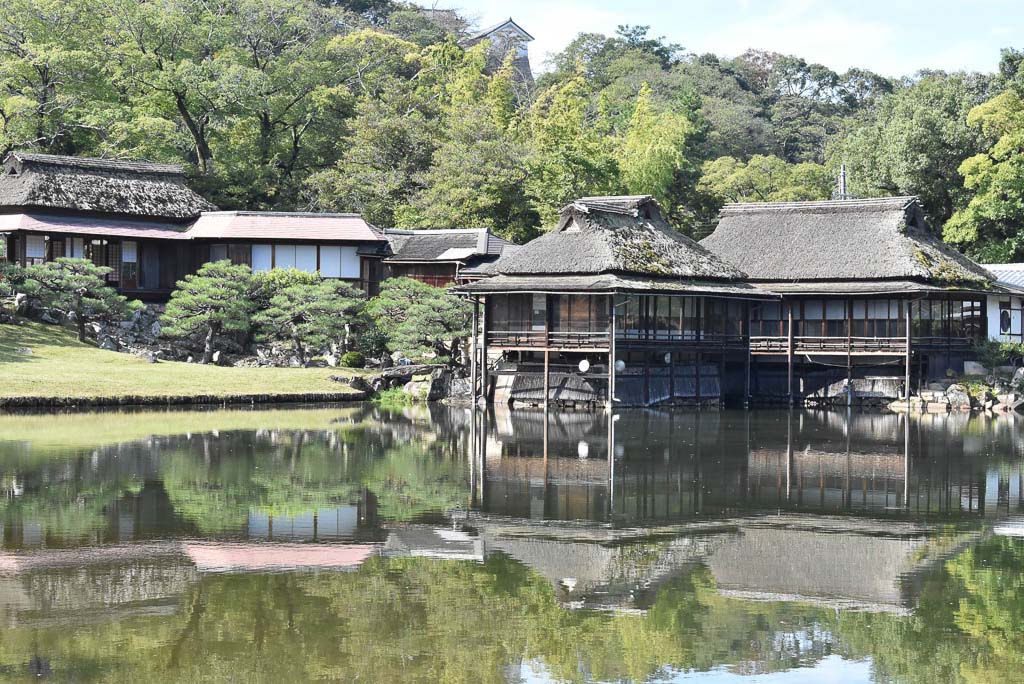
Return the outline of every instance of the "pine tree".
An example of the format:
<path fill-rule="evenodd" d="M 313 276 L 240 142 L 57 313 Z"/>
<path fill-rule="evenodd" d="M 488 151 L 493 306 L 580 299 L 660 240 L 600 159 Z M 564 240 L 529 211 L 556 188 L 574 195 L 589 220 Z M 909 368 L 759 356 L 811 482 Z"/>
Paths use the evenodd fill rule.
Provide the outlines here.
<path fill-rule="evenodd" d="M 445 289 L 428 285 L 409 278 L 393 278 L 382 283 L 380 293 L 367 304 L 366 310 L 377 326 L 386 335 L 389 350 L 422 355 L 430 350 L 441 356 L 454 357 L 463 339 L 470 334 L 469 328 L 471 308 L 467 301 L 448 293 Z"/>
<path fill-rule="evenodd" d="M 202 335 L 203 343 L 202 363 L 210 363 L 218 345 L 227 332 L 247 332 L 250 328 L 253 305 L 250 295 L 252 275 L 248 266 L 234 265 L 227 260 L 206 264 L 195 273 L 187 276 L 177 283 L 177 289 L 172 293 L 162 320 L 164 334 L 177 338 L 196 338 Z"/>
<path fill-rule="evenodd" d="M 112 268 L 97 266 L 88 260 L 62 257 L 54 261 L 31 266 L 25 269 L 23 289 L 41 298 L 44 306 L 72 314 L 76 322 L 79 341 L 86 341 L 86 325 L 92 321 L 116 319 L 143 307 L 141 302 L 127 300 L 106 283 L 105 277 L 112 272 Z"/>
<path fill-rule="evenodd" d="M 281 342 L 291 347 L 303 367 L 308 364 L 311 353 L 343 339 L 362 306 L 362 294 L 347 284 L 328 281 L 323 281 L 314 284 L 302 283 L 286 287 L 270 299 L 268 308 L 254 316 L 258 340 Z"/>

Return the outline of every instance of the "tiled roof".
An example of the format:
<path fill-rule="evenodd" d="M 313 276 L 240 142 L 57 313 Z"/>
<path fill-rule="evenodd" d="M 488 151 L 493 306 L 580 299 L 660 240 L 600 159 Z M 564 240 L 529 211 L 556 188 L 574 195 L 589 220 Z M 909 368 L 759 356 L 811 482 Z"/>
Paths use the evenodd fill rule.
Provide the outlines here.
<path fill-rule="evenodd" d="M 985 264 L 984 267 L 996 277 L 998 284 L 1005 285 L 1018 289 L 1024 289 L 1024 263 L 1006 263 L 1002 264 Z"/>
<path fill-rule="evenodd" d="M 396 262 L 461 261 L 476 256 L 500 256 L 508 247 L 515 247 L 512 243 L 491 233 L 487 228 L 473 229 L 421 230 L 403 230 L 389 229 L 384 232 L 390 244 L 393 254 L 388 260 Z"/>
<path fill-rule="evenodd" d="M 62 234 L 174 240 L 187 240 L 190 236 L 180 225 L 142 219 L 114 219 L 61 215 L 51 215 L 40 213 L 16 213 L 0 215 L 0 232 L 14 231 L 18 230 Z"/>
<path fill-rule="evenodd" d="M 202 239 L 232 239 L 373 242 L 385 240 L 383 234 L 368 223 L 359 214 L 335 214 L 227 211 L 223 212 L 204 212 L 188 231 L 190 237 Z"/>

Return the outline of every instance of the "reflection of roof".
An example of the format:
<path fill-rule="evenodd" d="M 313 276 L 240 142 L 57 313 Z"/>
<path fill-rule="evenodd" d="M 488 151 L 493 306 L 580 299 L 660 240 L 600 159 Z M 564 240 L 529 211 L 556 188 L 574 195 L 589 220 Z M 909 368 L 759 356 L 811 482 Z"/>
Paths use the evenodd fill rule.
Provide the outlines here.
<path fill-rule="evenodd" d="M 901 612 L 909 602 L 902 581 L 914 568 L 918 554 L 928 544 L 925 536 L 904 537 L 857 533 L 852 531 L 836 532 L 811 529 L 795 529 L 771 525 L 748 525 L 741 528 L 741 534 L 729 538 L 709 556 L 707 563 L 720 590 L 739 592 L 746 598 L 760 597 L 773 600 L 791 599 L 837 605 L 842 602 L 857 604 L 866 609 Z"/>
<path fill-rule="evenodd" d="M 183 549 L 200 571 L 214 572 L 288 570 L 311 568 L 330 568 L 355 569 L 378 549 L 373 545 L 341 545 L 250 543 L 220 543 L 192 542 L 183 545 Z"/>
<path fill-rule="evenodd" d="M 188 231 L 190 237 L 210 239 L 246 239 L 265 240 L 270 239 L 322 241 L 371 242 L 383 241 L 385 237 L 358 214 L 297 213 L 281 212 L 227 211 L 223 212 L 204 212 Z"/>

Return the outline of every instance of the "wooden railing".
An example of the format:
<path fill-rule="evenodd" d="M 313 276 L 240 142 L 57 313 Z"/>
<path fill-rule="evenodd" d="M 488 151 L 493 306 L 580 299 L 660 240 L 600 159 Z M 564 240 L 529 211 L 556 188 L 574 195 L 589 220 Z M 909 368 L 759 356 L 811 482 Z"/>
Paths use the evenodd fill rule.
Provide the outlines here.
<path fill-rule="evenodd" d="M 489 346 L 512 348 L 539 348 L 548 347 L 562 349 L 607 349 L 609 345 L 609 333 L 604 331 L 594 332 L 542 331 L 488 331 L 487 342 Z M 616 337 L 616 343 L 629 348 L 639 347 L 666 346 L 685 348 L 689 347 L 745 349 L 746 338 L 741 335 L 706 334 L 701 336 L 664 335 L 643 337 L 620 332 Z"/>
<path fill-rule="evenodd" d="M 901 337 L 851 337 L 798 336 L 793 338 L 793 354 L 906 354 L 906 339 Z M 788 338 L 776 336 L 755 336 L 750 338 L 750 352 L 756 354 L 788 354 Z"/>

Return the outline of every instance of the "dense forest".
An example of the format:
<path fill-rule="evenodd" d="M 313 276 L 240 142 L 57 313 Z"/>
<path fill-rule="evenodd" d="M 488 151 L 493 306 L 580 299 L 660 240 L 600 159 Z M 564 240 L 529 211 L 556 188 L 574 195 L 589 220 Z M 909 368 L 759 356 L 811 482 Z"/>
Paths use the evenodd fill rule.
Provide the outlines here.
<path fill-rule="evenodd" d="M 185 164 L 194 186 L 222 208 L 361 212 L 378 226 L 438 228 L 488 226 L 520 242 L 550 226 L 560 205 L 579 195 L 647 192 L 658 197 L 679 227 L 697 237 L 709 232 L 722 202 L 824 199 L 832 196 L 839 164 L 847 164 L 852 196 L 920 195 L 935 229 L 949 242 L 982 261 L 1024 260 L 1024 239 L 1018 235 L 1024 207 L 1024 53 L 1004 49 L 997 74 L 923 72 L 895 80 L 859 68 L 840 73 L 794 56 L 751 50 L 733 59 L 696 55 L 641 26 L 621 26 L 615 35 L 581 34 L 529 82 L 519 78 L 511 62 L 494 63 L 486 43 L 464 48 L 468 22 L 453 11 L 433 11 L 391 0 L 0 0 L 0 149 L 144 159 Z"/>

